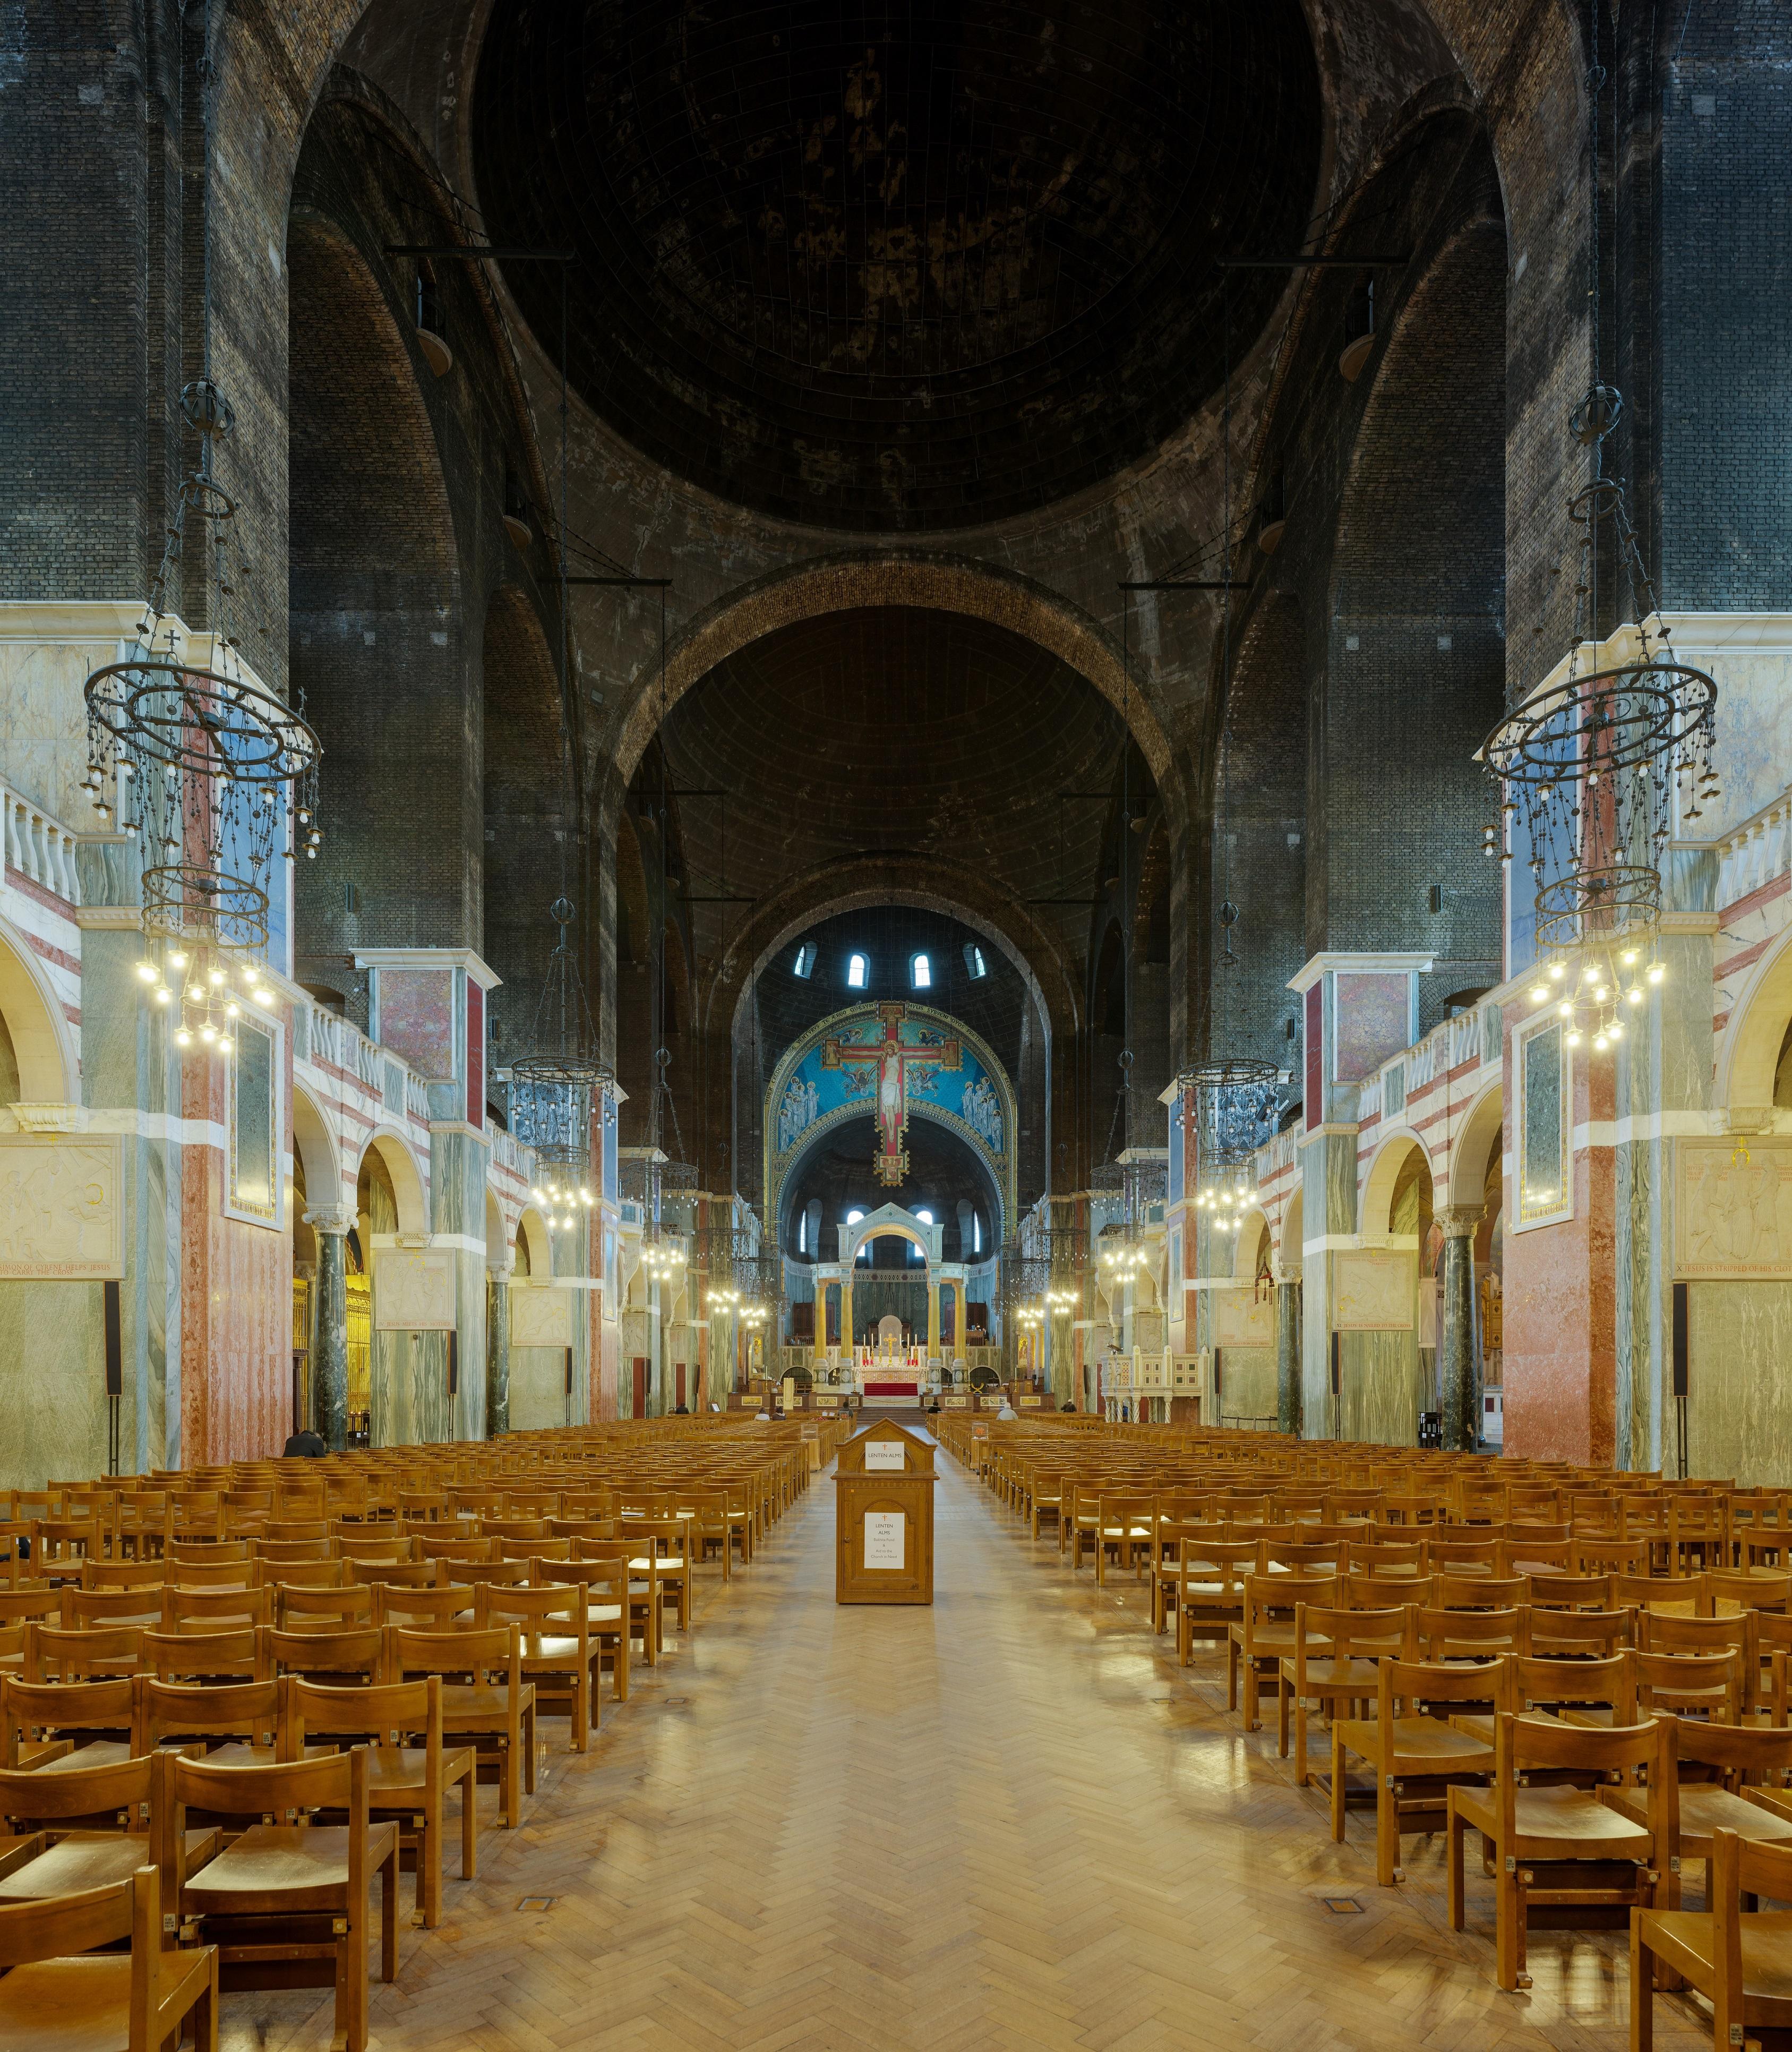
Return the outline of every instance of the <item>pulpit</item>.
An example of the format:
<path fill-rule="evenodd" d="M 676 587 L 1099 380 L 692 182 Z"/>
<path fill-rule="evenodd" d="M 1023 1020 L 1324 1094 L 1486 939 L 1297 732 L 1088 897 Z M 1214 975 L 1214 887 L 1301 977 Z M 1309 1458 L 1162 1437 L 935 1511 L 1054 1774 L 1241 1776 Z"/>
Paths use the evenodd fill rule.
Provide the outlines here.
<path fill-rule="evenodd" d="M 931 1437 L 882 1419 L 844 1443 L 839 1449 L 835 1480 L 836 1496 L 836 1604 L 932 1604 L 933 1596 L 933 1533 L 934 1444 Z"/>

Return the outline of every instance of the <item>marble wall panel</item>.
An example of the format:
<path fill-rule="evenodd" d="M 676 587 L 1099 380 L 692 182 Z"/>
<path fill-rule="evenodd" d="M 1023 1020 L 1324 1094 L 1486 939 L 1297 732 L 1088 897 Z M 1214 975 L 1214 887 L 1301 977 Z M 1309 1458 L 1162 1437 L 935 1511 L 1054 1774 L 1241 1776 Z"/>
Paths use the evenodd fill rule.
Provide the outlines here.
<path fill-rule="evenodd" d="M 1254 1288 L 1245 1288 L 1199 1293 L 1210 1298 L 1211 1344 L 1227 1349 L 1267 1348 L 1274 1353 L 1277 1310 L 1273 1297 L 1260 1299 Z M 1148 1351 L 1162 1351 L 1161 1340 L 1154 1350 L 1144 1341 Z"/>
<path fill-rule="evenodd" d="M 111 1136 L 86 1134 L 49 1135 L 0 1134 L 0 1279 L 90 1279 L 122 1277 L 123 1271 L 123 1211 L 119 1142 Z"/>
<path fill-rule="evenodd" d="M 182 1149 L 180 1394 L 182 1466 L 277 1455 L 291 1428 L 291 1241 L 288 1234 L 222 1216 L 225 1167 L 223 1153 L 211 1146 L 189 1145 Z M 189 1075 L 187 1103 L 207 1102 L 217 1079 Z"/>
<path fill-rule="evenodd" d="M 522 1431 L 560 1426 L 566 1421 L 564 1349 L 513 1346 L 511 1355 L 511 1429 Z"/>
<path fill-rule="evenodd" d="M 1411 1038 L 1411 978 L 1405 973 L 1340 973 L 1335 978 L 1335 1028 L 1334 1079 L 1347 1083 L 1360 1082 L 1373 1074 L 1388 1057 L 1407 1046 Z"/>
<path fill-rule="evenodd" d="M 455 1075 L 454 972 L 448 970 L 381 968 L 379 972 L 379 1037 L 381 1044 L 409 1063 L 427 1081 L 447 1081 Z"/>
<path fill-rule="evenodd" d="M 1266 1420 L 1273 1423 L 1277 1413 L 1277 1359 L 1274 1346 L 1226 1347 L 1222 1356 L 1222 1385 L 1216 1411 L 1220 1420 L 1246 1419 L 1259 1424 Z"/>
<path fill-rule="evenodd" d="M 1351 1331 L 1340 1333 L 1340 1429 L 1342 1437 L 1391 1446 L 1412 1446 L 1416 1444 L 1418 1414 L 1430 1393 L 1421 1376 L 1419 1354 L 1411 1331 Z"/>
<path fill-rule="evenodd" d="M 1792 1489 L 1792 1378 L 1783 1369 L 1792 1354 L 1792 1281 L 1779 1282 L 1695 1282 L 1688 1284 L 1688 1474 Z"/>
<path fill-rule="evenodd" d="M 108 1439 L 105 1394 L 103 1285 L 92 1282 L 17 1282 L 0 1286 L 0 1415 L 6 1422 L 0 1440 L 0 1488 L 41 1488 L 48 1478 L 96 1475 L 105 1472 Z"/>
<path fill-rule="evenodd" d="M 509 1294 L 511 1347 L 564 1348 L 572 1343 L 575 1293 L 558 1289 L 514 1286 Z"/>

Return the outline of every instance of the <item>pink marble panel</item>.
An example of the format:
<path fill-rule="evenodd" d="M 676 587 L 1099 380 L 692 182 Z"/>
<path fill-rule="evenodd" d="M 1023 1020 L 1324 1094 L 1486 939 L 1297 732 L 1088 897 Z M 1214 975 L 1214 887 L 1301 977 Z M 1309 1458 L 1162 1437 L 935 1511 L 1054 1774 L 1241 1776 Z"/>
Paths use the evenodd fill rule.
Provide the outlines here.
<path fill-rule="evenodd" d="M 451 970 L 380 969 L 378 1014 L 381 1040 L 429 1080 L 450 1080 L 454 1074 L 453 975 Z"/>
<path fill-rule="evenodd" d="M 292 1247 L 290 1234 L 223 1216 L 227 1164 L 219 1148 L 189 1144 L 182 1152 L 182 1218 L 181 1466 L 277 1455 L 290 1427 Z M 182 1103 L 186 1118 L 224 1121 L 225 1099 L 223 1072 L 205 1058 L 192 1055 L 182 1063 Z"/>
<path fill-rule="evenodd" d="M 1334 1079 L 1342 1083 L 1360 1082 L 1373 1073 L 1387 1058 L 1408 1045 L 1411 1040 L 1410 979 L 1405 973 L 1340 973 L 1335 978 Z"/>
<path fill-rule="evenodd" d="M 1612 1460 L 1616 1439 L 1615 1248 L 1614 1154 L 1610 1148 L 1581 1149 L 1574 1156 L 1575 1216 L 1559 1224 L 1504 1235 L 1504 1451 L 1512 1455 L 1603 1464 Z M 1572 1094 L 1574 1125 L 1611 1119 L 1614 1099 L 1610 1069 L 1576 1061 Z"/>

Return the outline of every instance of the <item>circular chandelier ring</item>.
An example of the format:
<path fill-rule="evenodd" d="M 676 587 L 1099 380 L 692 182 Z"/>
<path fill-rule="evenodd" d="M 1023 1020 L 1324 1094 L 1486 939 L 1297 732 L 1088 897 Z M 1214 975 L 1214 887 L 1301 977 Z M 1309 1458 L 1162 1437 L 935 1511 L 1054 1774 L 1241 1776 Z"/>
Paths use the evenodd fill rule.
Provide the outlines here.
<path fill-rule="evenodd" d="M 1540 690 L 1493 728 L 1484 746 L 1484 757 L 1492 773 L 1511 784 L 1551 786 L 1593 769 L 1603 774 L 1647 769 L 1688 746 L 1712 717 L 1716 698 L 1716 681 L 1704 672 L 1674 660 L 1639 662 L 1581 674 Z"/>
<path fill-rule="evenodd" d="M 575 1051 L 550 1051 L 529 1053 L 515 1058 L 507 1064 L 514 1080 L 527 1085 L 549 1085 L 597 1089 L 614 1083 L 613 1066 L 594 1056 L 583 1056 Z"/>
<path fill-rule="evenodd" d="M 105 666 L 91 673 L 85 688 L 89 713 L 115 742 L 149 762 L 200 775 L 222 774 L 237 783 L 270 786 L 307 776 L 315 767 L 322 750 L 317 735 L 307 720 L 271 692 L 248 679 L 165 658 L 142 658 Z"/>
<path fill-rule="evenodd" d="M 1219 1058 L 1198 1063 L 1179 1073 L 1176 1080 L 1177 1088 L 1208 1091 L 1263 1087 L 1280 1083 L 1282 1072 L 1274 1063 L 1255 1058 Z"/>

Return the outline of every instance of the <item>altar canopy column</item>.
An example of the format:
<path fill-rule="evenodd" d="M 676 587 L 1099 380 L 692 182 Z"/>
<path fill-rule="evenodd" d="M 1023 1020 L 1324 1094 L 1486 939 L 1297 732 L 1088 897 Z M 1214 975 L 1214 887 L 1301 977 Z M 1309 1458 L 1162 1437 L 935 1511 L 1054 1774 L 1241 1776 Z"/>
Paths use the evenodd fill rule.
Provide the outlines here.
<path fill-rule="evenodd" d="M 1484 1216 L 1484 1206 L 1446 1206 L 1436 1212 L 1436 1220 L 1443 1235 L 1438 1359 L 1442 1444 L 1449 1451 L 1473 1451 L 1478 1437 L 1475 1411 L 1473 1238 Z"/>
<path fill-rule="evenodd" d="M 308 1210 L 303 1219 L 315 1234 L 318 1252 L 312 1426 L 332 1452 L 346 1451 L 347 1409 L 347 1349 L 345 1236 L 354 1222 L 353 1215 L 343 1209 Z"/>
<path fill-rule="evenodd" d="M 850 1357 L 854 1346 L 854 1334 L 852 1304 L 852 1283 L 850 1275 L 842 1282 L 841 1342 L 843 1353 Z"/>
<path fill-rule="evenodd" d="M 1301 1428 L 1301 1285 L 1298 1280 L 1284 1280 L 1277 1286 L 1277 1392 L 1278 1431 L 1298 1435 Z"/>
<path fill-rule="evenodd" d="M 816 1286 L 815 1305 L 814 1358 L 817 1369 L 825 1361 L 827 1355 L 827 1298 L 828 1283 L 818 1279 Z"/>
<path fill-rule="evenodd" d="M 508 1308 L 508 1285 L 511 1271 L 509 1264 L 488 1266 L 489 1287 L 487 1342 L 487 1438 L 495 1439 L 509 1430 L 510 1340 Z"/>
<path fill-rule="evenodd" d="M 926 1285 L 928 1314 L 928 1358 L 930 1362 L 941 1357 L 941 1343 L 940 1292 L 943 1286 L 937 1283 L 929 1276 Z"/>

